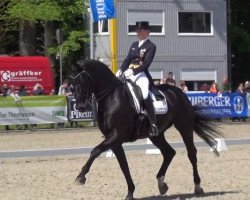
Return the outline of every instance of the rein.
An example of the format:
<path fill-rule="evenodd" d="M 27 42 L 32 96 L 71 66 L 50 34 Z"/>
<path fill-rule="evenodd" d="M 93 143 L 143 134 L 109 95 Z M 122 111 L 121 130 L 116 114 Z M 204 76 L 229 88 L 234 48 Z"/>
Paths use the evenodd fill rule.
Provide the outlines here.
<path fill-rule="evenodd" d="M 122 84 L 121 82 L 117 82 L 117 83 L 107 88 L 103 91 L 102 91 L 95 95 L 97 101 L 99 102 L 100 101 L 105 97 L 113 90 L 118 86 Z"/>

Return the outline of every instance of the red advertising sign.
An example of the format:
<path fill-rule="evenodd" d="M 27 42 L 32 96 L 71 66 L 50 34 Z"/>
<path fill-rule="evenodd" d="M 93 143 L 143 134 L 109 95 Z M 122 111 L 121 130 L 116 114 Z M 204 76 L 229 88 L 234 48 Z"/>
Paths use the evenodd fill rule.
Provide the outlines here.
<path fill-rule="evenodd" d="M 37 83 L 42 85 L 45 94 L 49 94 L 54 91 L 54 79 L 50 63 L 47 57 L 0 57 L 0 88 L 4 84 L 10 85 L 14 85 L 16 90 L 22 85 L 24 85 L 29 93 L 32 93 L 33 88 Z"/>

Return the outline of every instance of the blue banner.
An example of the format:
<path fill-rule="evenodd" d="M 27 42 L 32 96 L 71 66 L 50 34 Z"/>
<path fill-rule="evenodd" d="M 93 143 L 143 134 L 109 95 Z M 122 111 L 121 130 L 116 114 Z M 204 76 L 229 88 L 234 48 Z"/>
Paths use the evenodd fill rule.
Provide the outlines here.
<path fill-rule="evenodd" d="M 232 118 L 237 117 L 248 117 L 248 107 L 246 95 L 238 93 L 222 93 L 218 94 L 210 93 L 187 93 L 187 95 L 190 101 L 193 106 L 198 106 L 201 108 L 201 112 L 215 118 L 232 117 Z"/>
<path fill-rule="evenodd" d="M 248 116 L 250 116 L 250 93 L 247 93 L 247 97 L 248 111 Z"/>
<path fill-rule="evenodd" d="M 114 0 L 90 0 L 90 4 L 93 18 L 94 21 L 97 21 L 107 19 L 115 18 L 116 16 Z"/>

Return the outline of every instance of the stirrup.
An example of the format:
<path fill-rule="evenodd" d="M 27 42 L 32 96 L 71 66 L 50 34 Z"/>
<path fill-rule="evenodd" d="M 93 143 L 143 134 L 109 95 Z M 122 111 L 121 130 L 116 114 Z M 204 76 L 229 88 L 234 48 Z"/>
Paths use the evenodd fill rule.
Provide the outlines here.
<path fill-rule="evenodd" d="M 159 135 L 159 132 L 157 126 L 155 124 L 151 124 L 149 133 L 150 137 L 154 137 Z"/>

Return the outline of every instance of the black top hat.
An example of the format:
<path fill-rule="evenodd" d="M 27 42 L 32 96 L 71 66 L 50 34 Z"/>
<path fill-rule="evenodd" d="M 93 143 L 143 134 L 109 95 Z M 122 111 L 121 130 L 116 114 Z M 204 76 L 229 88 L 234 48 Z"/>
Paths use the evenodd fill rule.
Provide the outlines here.
<path fill-rule="evenodd" d="M 149 24 L 149 22 L 147 21 L 138 21 L 140 22 L 136 22 L 136 28 L 135 26 L 136 31 L 138 29 L 148 29 L 149 30 L 150 29 Z"/>

